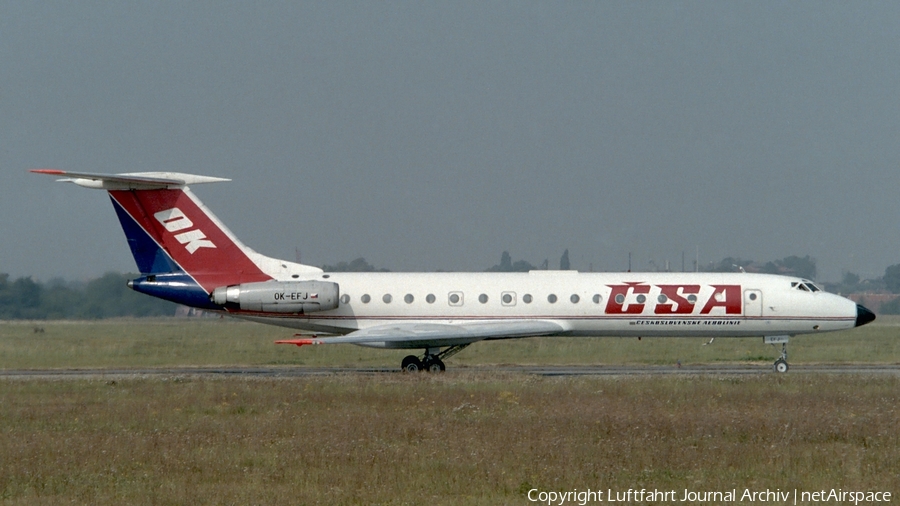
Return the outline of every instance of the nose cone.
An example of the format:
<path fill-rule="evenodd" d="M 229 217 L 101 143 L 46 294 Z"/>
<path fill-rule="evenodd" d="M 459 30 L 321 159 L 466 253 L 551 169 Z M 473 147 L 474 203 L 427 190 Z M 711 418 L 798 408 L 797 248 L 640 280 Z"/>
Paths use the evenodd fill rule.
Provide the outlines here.
<path fill-rule="evenodd" d="M 871 322 L 877 318 L 875 314 L 866 308 L 861 305 L 857 305 L 857 317 L 855 326 L 858 327 L 866 324 Z"/>

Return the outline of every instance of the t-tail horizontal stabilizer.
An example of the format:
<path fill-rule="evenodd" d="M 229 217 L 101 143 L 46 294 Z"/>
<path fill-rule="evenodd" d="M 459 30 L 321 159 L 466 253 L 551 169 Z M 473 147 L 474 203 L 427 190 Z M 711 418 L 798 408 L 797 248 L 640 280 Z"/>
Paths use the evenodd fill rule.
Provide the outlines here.
<path fill-rule="evenodd" d="M 59 182 L 70 182 L 88 188 L 110 190 L 141 190 L 181 188 L 187 185 L 230 181 L 230 179 L 173 172 L 146 172 L 115 174 L 114 175 L 63 171 L 55 169 L 32 169 L 32 173 L 60 176 L 67 176 Z"/>

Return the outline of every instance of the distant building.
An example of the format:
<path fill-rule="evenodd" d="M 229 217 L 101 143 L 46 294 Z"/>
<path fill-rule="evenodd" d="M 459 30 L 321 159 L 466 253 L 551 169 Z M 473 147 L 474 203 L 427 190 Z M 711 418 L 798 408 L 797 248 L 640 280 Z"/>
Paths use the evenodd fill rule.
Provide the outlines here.
<path fill-rule="evenodd" d="M 893 302 L 900 297 L 900 295 L 884 292 L 860 292 L 858 293 L 847 294 L 847 298 L 872 310 L 877 314 L 882 312 L 882 307 Z"/>

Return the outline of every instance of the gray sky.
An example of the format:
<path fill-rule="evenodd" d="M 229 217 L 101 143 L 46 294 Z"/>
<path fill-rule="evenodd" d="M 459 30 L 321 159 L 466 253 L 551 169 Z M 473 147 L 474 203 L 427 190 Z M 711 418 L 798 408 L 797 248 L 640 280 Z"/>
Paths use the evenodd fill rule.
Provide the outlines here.
<path fill-rule="evenodd" d="M 845 270 L 876 277 L 900 260 L 900 153 L 900 2 L 356 2 L 6 2 L 0 6 L 0 270 L 15 276 L 83 278 L 136 269 L 106 194 L 25 173 L 38 167 L 97 172 L 172 170 L 233 178 L 233 183 L 197 186 L 194 190 L 245 243 L 264 254 L 293 260 L 299 247 L 304 263 L 319 265 L 364 256 L 374 265 L 395 270 L 482 270 L 498 262 L 502 251 L 537 264 L 548 258 L 552 267 L 568 247 L 573 269 L 624 270 L 631 251 L 635 270 L 669 262 L 679 271 L 684 250 L 689 267 L 698 249 L 701 263 L 733 256 L 764 261 L 807 254 L 817 258 L 821 280 L 837 280 Z"/>

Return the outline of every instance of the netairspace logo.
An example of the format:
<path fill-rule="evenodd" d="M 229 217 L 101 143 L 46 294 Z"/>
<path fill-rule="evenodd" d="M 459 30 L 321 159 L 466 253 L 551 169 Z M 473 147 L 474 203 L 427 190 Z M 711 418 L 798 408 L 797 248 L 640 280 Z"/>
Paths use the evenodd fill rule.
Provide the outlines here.
<path fill-rule="evenodd" d="M 577 505 L 584 506 L 590 503 L 641 503 L 645 502 L 732 503 L 758 503 L 805 504 L 825 502 L 855 504 L 886 503 L 891 502 L 892 493 L 881 491 L 849 491 L 841 489 L 810 491 L 771 489 L 760 490 L 742 489 L 734 489 L 723 491 L 696 491 L 685 489 L 680 494 L 677 490 L 639 489 L 629 489 L 625 491 L 597 490 L 546 491 L 534 488 L 527 492 L 527 499 L 531 502 L 555 506 Z"/>

